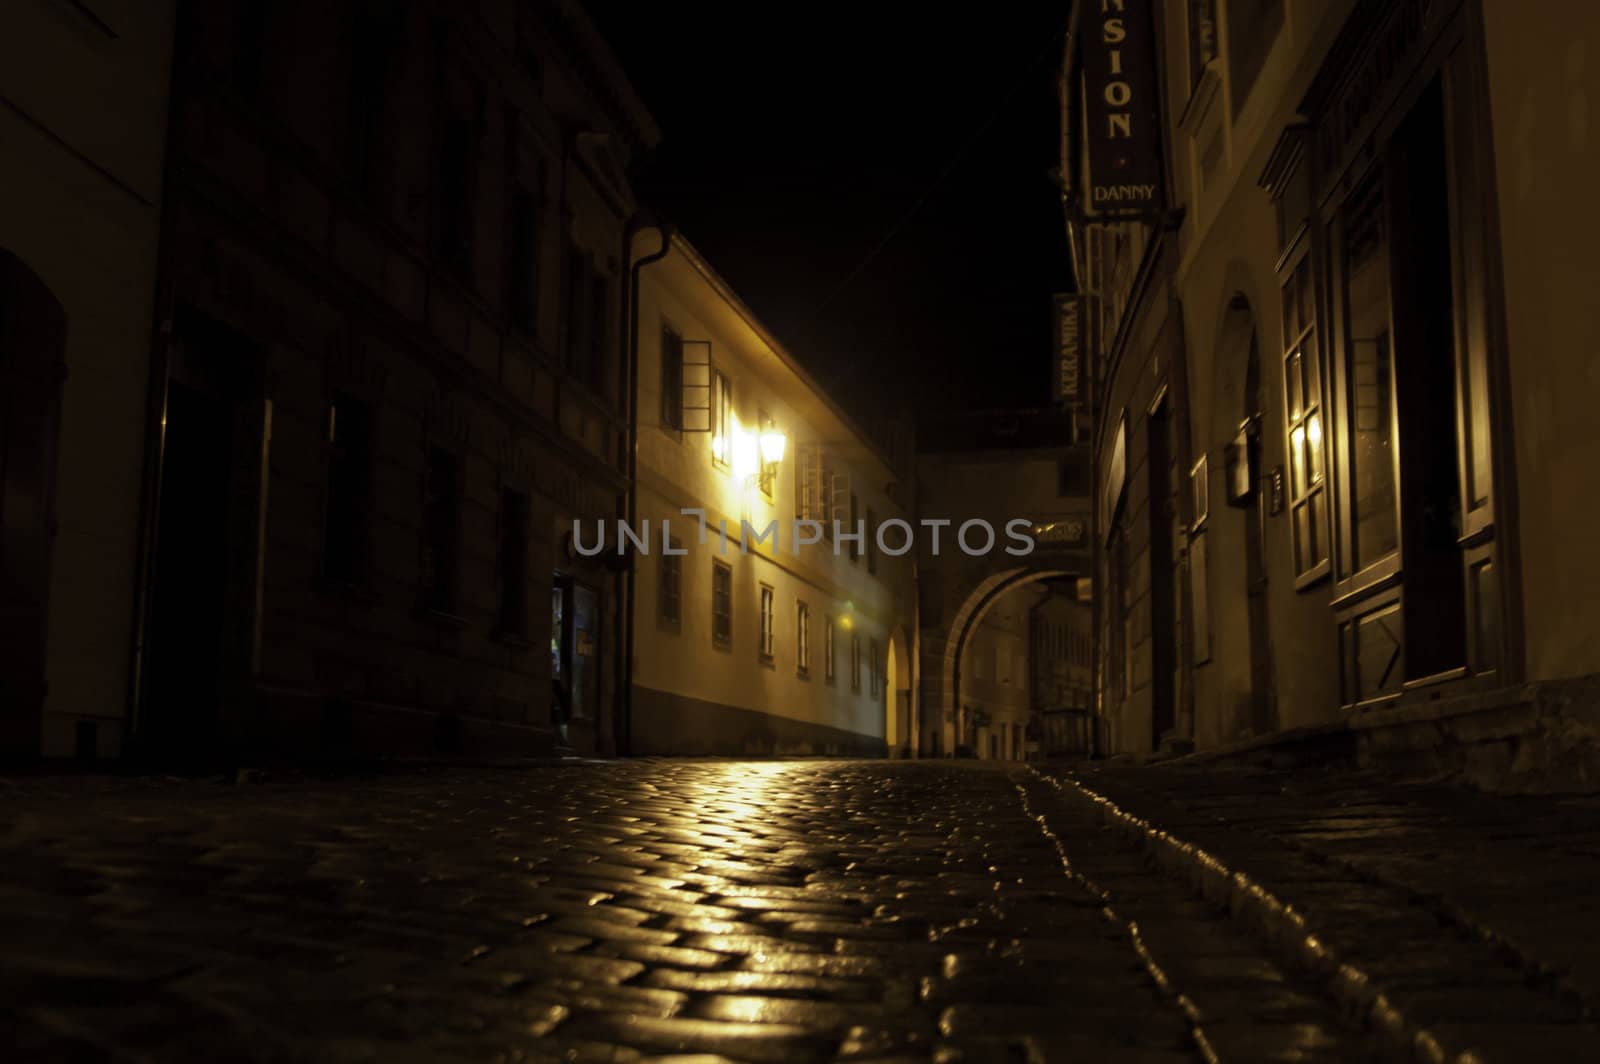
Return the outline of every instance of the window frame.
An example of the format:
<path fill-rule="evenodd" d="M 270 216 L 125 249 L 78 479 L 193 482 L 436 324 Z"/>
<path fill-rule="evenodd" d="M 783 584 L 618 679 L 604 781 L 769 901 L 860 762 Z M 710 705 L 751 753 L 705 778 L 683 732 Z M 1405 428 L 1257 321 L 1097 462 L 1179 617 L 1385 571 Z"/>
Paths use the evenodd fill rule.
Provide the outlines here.
<path fill-rule="evenodd" d="M 327 469 L 321 571 L 324 583 L 331 588 L 365 587 L 369 577 L 368 555 L 372 531 L 372 484 L 374 468 L 374 406 L 362 397 L 344 389 L 335 389 L 328 401 Z M 353 453 L 341 448 L 338 412 L 342 405 L 348 407 L 346 426 L 352 414 L 359 410 L 363 424 L 360 441 Z M 347 518 L 356 524 L 350 531 L 341 531 Z M 349 557 L 336 559 L 348 551 Z"/>
<path fill-rule="evenodd" d="M 663 550 L 658 561 L 657 580 L 657 619 L 660 624 L 675 631 L 681 631 L 682 619 L 682 589 L 683 555 Z M 676 537 L 671 537 L 668 542 L 672 552 L 682 548 L 682 542 Z"/>
<path fill-rule="evenodd" d="M 834 617 L 830 615 L 825 617 L 824 636 L 824 678 L 826 683 L 831 686 L 836 684 L 837 674 L 836 645 L 837 641 L 836 632 L 837 625 Z"/>
<path fill-rule="evenodd" d="M 810 610 L 808 603 L 803 600 L 796 600 L 796 673 L 803 678 L 809 678 L 810 670 L 810 638 L 809 634 Z"/>
<path fill-rule="evenodd" d="M 859 632 L 851 631 L 851 662 L 850 691 L 857 694 L 861 692 L 861 650 Z"/>
<path fill-rule="evenodd" d="M 437 443 L 429 444 L 423 490 L 424 501 L 422 604 L 427 613 L 455 618 L 460 603 L 465 464 L 465 457 L 453 448 Z M 442 497 L 439 482 L 442 464 L 447 464 L 450 470 L 448 498 Z"/>
<path fill-rule="evenodd" d="M 731 470 L 733 415 L 733 386 L 729 376 L 713 364 L 711 368 L 712 405 L 711 417 L 712 425 L 711 437 L 712 463 L 714 468 L 726 472 Z"/>
<path fill-rule="evenodd" d="M 683 383 L 684 379 L 683 335 L 664 319 L 661 324 L 659 365 L 661 390 L 659 416 L 661 430 L 677 437 L 682 435 L 684 423 Z"/>
<path fill-rule="evenodd" d="M 497 581 L 496 635 L 502 639 L 520 643 L 527 643 L 531 626 L 531 598 L 528 592 L 531 573 L 530 561 L 532 517 L 532 499 L 529 492 L 518 486 L 502 484 L 500 489 L 499 538 L 496 573 Z"/>
<path fill-rule="evenodd" d="M 1329 460 L 1329 416 L 1323 369 L 1326 360 L 1320 345 L 1326 333 L 1319 313 L 1316 261 L 1309 248 L 1309 241 L 1303 241 L 1280 270 L 1281 350 L 1285 453 L 1287 457 L 1287 499 L 1295 588 L 1302 591 L 1328 577 L 1331 571 Z M 1316 548 L 1316 557 L 1307 564 L 1307 534 Z M 1306 533 L 1302 534 L 1300 513 L 1306 513 Z"/>
<path fill-rule="evenodd" d="M 763 582 L 758 584 L 758 607 L 759 627 L 758 658 L 762 663 L 772 665 L 775 661 L 776 596 L 775 587 Z"/>
<path fill-rule="evenodd" d="M 733 571 L 731 565 L 713 557 L 712 563 L 711 612 L 711 638 L 714 648 L 722 650 L 731 650 L 733 639 Z"/>

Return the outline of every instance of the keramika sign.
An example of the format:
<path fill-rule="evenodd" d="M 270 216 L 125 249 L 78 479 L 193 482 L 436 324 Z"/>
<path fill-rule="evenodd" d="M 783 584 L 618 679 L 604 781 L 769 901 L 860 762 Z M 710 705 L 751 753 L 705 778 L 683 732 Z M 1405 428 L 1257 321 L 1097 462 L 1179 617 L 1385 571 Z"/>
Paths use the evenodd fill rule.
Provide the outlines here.
<path fill-rule="evenodd" d="M 1090 0 L 1081 23 L 1085 163 L 1084 210 L 1089 215 L 1144 215 L 1160 210 L 1161 178 L 1159 110 L 1151 0 Z"/>

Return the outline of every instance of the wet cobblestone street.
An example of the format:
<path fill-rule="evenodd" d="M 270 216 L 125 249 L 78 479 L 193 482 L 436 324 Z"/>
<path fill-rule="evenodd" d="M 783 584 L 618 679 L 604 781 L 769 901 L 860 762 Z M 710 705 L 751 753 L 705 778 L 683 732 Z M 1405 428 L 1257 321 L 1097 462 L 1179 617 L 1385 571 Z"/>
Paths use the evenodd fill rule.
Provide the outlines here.
<path fill-rule="evenodd" d="M 1161 876 L 1031 772 L 949 763 L 647 761 L 506 769 L 412 768 L 334 780 L 279 778 L 253 784 L 99 777 L 9 780 L 0 792 L 8 812 L 0 855 L 0 914 L 5 926 L 3 1040 L 27 1059 L 212 1060 L 636 1060 L 688 1054 L 739 1060 L 1307 1060 L 1360 1058 L 1363 1049 L 1322 1000 L 1299 989 L 1221 915 Z"/>

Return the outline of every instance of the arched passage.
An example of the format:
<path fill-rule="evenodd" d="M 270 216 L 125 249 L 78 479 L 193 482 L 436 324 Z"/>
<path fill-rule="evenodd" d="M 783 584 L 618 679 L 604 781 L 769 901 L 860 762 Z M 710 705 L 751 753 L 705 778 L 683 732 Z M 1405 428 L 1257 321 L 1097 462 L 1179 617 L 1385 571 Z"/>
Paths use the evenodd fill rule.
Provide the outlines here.
<path fill-rule="evenodd" d="M 889 757 L 909 757 L 916 752 L 917 723 L 914 719 L 912 692 L 912 673 L 910 647 L 905 630 L 902 625 L 891 632 L 885 674 L 885 738 Z"/>
<path fill-rule="evenodd" d="M 970 721 L 964 720 L 960 703 L 962 659 L 974 632 L 997 602 L 1011 591 L 1031 583 L 1076 575 L 1077 570 L 1036 565 L 1003 569 L 978 577 L 962 597 L 941 644 L 925 649 L 923 667 L 926 680 L 936 679 L 936 684 L 924 686 L 924 707 L 920 751 L 923 756 L 943 756 L 951 753 L 970 736 Z"/>
<path fill-rule="evenodd" d="M 42 280 L 18 258 L 0 248 L 0 628 L 6 635 L 0 642 L 0 756 L 34 757 L 40 752 L 51 569 L 51 547 L 67 320 L 65 311 Z"/>

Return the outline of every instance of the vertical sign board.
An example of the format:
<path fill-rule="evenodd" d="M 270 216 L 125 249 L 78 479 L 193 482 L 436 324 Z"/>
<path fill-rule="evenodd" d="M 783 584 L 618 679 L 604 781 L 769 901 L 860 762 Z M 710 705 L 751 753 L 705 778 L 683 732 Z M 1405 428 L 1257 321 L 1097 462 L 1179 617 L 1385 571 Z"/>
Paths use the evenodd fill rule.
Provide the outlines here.
<path fill-rule="evenodd" d="M 1162 190 L 1159 113 L 1152 0 L 1094 0 L 1083 41 L 1083 86 L 1086 162 L 1084 213 L 1107 218 L 1146 215 L 1160 210 Z"/>
<path fill-rule="evenodd" d="M 1056 342 L 1055 369 L 1053 384 L 1053 400 L 1059 403 L 1075 407 L 1079 397 L 1079 369 L 1081 346 L 1081 297 L 1071 294 L 1056 294 L 1052 301 L 1052 316 L 1053 334 Z"/>

